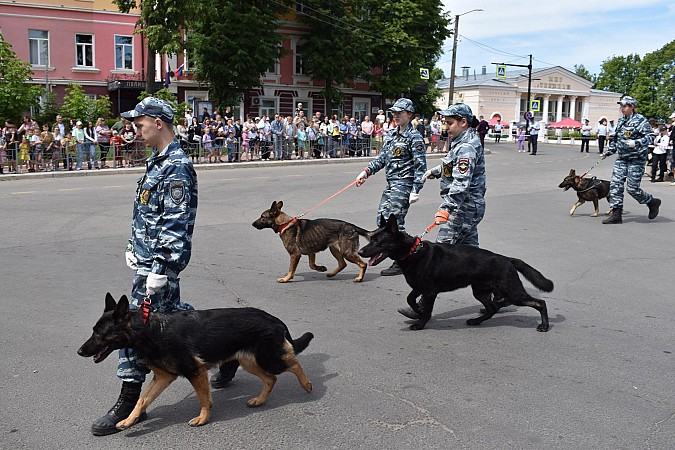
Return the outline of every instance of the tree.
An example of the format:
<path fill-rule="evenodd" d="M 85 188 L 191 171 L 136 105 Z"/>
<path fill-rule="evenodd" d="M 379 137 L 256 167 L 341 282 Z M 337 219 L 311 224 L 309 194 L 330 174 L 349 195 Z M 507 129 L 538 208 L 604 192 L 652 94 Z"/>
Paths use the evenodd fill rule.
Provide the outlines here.
<path fill-rule="evenodd" d="M 146 90 L 150 93 L 154 92 L 155 64 L 155 54 L 176 54 L 184 49 L 183 31 L 188 29 L 192 20 L 201 16 L 204 8 L 209 7 L 208 15 L 220 8 L 218 4 L 212 5 L 208 3 L 180 1 L 174 0 L 113 0 L 121 12 L 128 13 L 133 9 L 140 9 L 140 18 L 136 25 L 138 29 L 134 32 L 142 35 L 147 39 Z"/>
<path fill-rule="evenodd" d="M 645 55 L 639 64 L 639 69 L 630 93 L 638 102 L 640 113 L 648 117 L 652 117 L 666 119 L 672 111 L 673 101 L 675 94 L 675 40 L 660 49 Z"/>
<path fill-rule="evenodd" d="M 69 84 L 66 88 L 66 93 L 63 104 L 59 112 L 64 118 L 95 122 L 98 117 L 108 117 L 111 113 L 111 103 L 108 96 L 102 96 L 92 101 L 84 92 L 81 86 L 76 84 Z"/>
<path fill-rule="evenodd" d="M 37 106 L 39 97 L 44 89 L 40 86 L 34 85 L 29 83 L 32 79 L 32 72 L 30 64 L 21 61 L 13 50 L 11 44 L 5 41 L 3 35 L 0 33 L 0 117 L 7 119 L 11 119 L 18 123 L 22 114 L 29 110 L 30 106 Z"/>
<path fill-rule="evenodd" d="M 379 72 L 375 72 L 370 78 L 373 84 L 373 89 L 380 92 L 386 97 L 394 98 L 409 91 L 415 84 L 419 83 L 419 67 L 433 67 L 441 54 L 443 42 L 452 34 L 449 29 L 450 19 L 449 13 L 442 13 L 442 2 L 438 0 L 402 0 L 392 3 L 380 2 L 373 0 L 367 25 L 372 33 L 380 38 L 371 42 L 373 54 L 372 66 L 381 68 Z M 396 16 L 396 20 L 390 19 Z"/>
<path fill-rule="evenodd" d="M 309 27 L 309 32 L 301 41 L 301 57 L 296 62 L 296 66 L 300 65 L 303 71 L 315 81 L 321 81 L 325 84 L 321 93 L 326 100 L 326 109 L 331 112 L 334 104 L 343 102 L 343 92 L 337 85 L 347 84 L 357 77 L 365 78 L 370 73 L 373 56 L 370 43 L 374 38 L 363 24 L 367 19 L 371 0 L 345 0 L 338 2 L 326 2 L 322 0 L 310 0 L 303 3 L 297 18 Z"/>
<path fill-rule="evenodd" d="M 574 68 L 574 70 L 575 74 L 585 79 L 594 83 L 594 85 L 597 81 L 597 75 L 593 74 L 592 74 L 587 70 L 583 64 L 576 65 L 575 63 Z"/>
<path fill-rule="evenodd" d="M 281 13 L 287 9 L 280 3 L 260 0 L 222 0 L 205 14 L 201 15 L 194 21 L 187 40 L 191 73 L 199 80 L 208 85 L 210 96 L 215 102 L 223 105 L 236 103 L 240 101 L 243 92 L 261 85 L 261 77 L 268 71 L 274 69 L 274 64 L 282 56 L 281 41 L 283 37 L 277 33 L 280 22 Z"/>
<path fill-rule="evenodd" d="M 627 94 L 630 92 L 637 76 L 640 59 L 639 55 L 635 54 L 631 54 L 625 57 L 623 56 L 614 56 L 604 61 L 601 66 L 601 71 L 597 79 L 596 88 L 601 90 L 617 92 Z"/>

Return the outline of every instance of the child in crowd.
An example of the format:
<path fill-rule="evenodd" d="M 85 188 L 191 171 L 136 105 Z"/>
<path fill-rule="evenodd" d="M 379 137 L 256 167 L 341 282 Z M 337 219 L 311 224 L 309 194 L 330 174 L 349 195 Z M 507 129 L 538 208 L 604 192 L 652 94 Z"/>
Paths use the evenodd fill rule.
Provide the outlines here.
<path fill-rule="evenodd" d="M 211 162 L 213 143 L 212 138 L 209 129 L 206 129 L 202 137 L 202 145 L 204 157 L 205 159 L 208 158 L 208 163 L 212 163 Z"/>
<path fill-rule="evenodd" d="M 23 171 L 22 170 L 22 166 L 25 164 L 26 171 L 30 171 L 30 144 L 29 137 L 31 133 L 30 131 L 24 135 L 19 145 L 19 155 L 18 162 L 19 172 Z"/>
<path fill-rule="evenodd" d="M 114 167 L 122 167 L 122 154 L 123 140 L 121 136 L 118 131 L 114 130 L 113 129 L 111 139 L 111 145 L 114 150 L 114 160 L 115 162 Z"/>
<path fill-rule="evenodd" d="M 66 135 L 62 140 L 62 145 L 64 157 L 64 170 L 67 165 L 67 170 L 72 171 L 73 169 L 73 164 L 75 160 L 76 154 L 76 143 L 72 136 L 72 131 L 66 131 Z"/>
<path fill-rule="evenodd" d="M 518 128 L 518 133 L 517 137 L 518 149 L 519 152 L 525 152 L 525 143 L 524 145 L 525 139 L 525 134 L 524 130 L 522 127 Z"/>
<path fill-rule="evenodd" d="M 307 134 L 305 130 L 304 124 L 299 123 L 297 127 L 297 159 L 304 159 L 304 153 L 307 146 L 307 140 L 308 142 Z"/>

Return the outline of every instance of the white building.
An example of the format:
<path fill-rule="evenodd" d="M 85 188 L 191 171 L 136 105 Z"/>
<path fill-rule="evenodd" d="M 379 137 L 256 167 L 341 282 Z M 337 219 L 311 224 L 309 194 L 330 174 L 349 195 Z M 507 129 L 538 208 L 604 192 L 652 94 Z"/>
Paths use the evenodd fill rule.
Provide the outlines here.
<path fill-rule="evenodd" d="M 620 113 L 617 103 L 621 97 L 620 93 L 591 89 L 592 83 L 568 70 L 559 66 L 542 69 L 533 69 L 530 100 L 538 100 L 540 110 L 534 112 L 535 119 L 541 122 L 543 126 L 569 117 L 578 121 L 589 119 L 591 125 L 595 128 L 600 118 L 605 117 L 616 121 Z M 522 121 L 527 108 L 528 73 L 527 69 L 512 70 L 507 67 L 505 78 L 499 78 L 493 73 L 488 73 L 484 65 L 480 74 L 471 74 L 468 68 L 463 68 L 463 75 L 455 79 L 453 103 L 461 102 L 469 105 L 476 117 L 483 116 L 493 124 L 497 118 L 510 123 Z M 435 105 L 440 109 L 447 109 L 449 94 L 449 78 L 438 81 L 437 87 L 444 93 Z"/>

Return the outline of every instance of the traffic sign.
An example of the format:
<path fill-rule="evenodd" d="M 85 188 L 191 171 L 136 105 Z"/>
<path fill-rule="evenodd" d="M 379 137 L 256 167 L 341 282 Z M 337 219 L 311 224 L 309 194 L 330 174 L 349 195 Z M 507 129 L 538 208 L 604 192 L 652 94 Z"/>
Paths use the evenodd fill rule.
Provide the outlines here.
<path fill-rule="evenodd" d="M 496 68 L 496 76 L 499 78 L 506 78 L 506 66 L 504 65 L 497 65 Z"/>
<path fill-rule="evenodd" d="M 430 78 L 429 68 L 420 68 L 420 78 L 424 80 L 429 80 Z"/>
<path fill-rule="evenodd" d="M 531 100 L 530 105 L 530 110 L 534 112 L 539 112 L 541 108 L 541 101 L 539 100 Z"/>

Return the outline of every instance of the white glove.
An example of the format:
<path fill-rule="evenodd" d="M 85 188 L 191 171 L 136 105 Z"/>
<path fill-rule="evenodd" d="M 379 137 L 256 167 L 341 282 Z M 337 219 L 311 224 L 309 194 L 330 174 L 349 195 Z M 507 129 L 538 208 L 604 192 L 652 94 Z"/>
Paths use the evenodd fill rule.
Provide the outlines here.
<path fill-rule="evenodd" d="M 159 275 L 152 272 L 148 274 L 146 282 L 146 294 L 149 296 L 153 295 L 163 287 L 167 284 L 168 279 L 166 275 Z"/>
<path fill-rule="evenodd" d="M 423 180 L 430 179 L 435 179 L 436 177 L 432 174 L 432 170 L 430 169 L 426 171 L 423 176 Z"/>
<path fill-rule="evenodd" d="M 630 148 L 635 148 L 635 140 L 634 140 L 631 139 L 626 141 L 626 145 Z"/>
<path fill-rule="evenodd" d="M 411 192 L 409 198 L 409 203 L 411 204 L 417 202 L 419 199 L 419 194 L 417 193 Z"/>
<path fill-rule="evenodd" d="M 364 170 L 357 176 L 356 181 L 356 185 L 357 187 L 364 183 L 365 181 L 368 177 L 368 173 Z"/>
<path fill-rule="evenodd" d="M 132 250 L 128 250 L 125 252 L 125 256 L 126 264 L 130 269 L 135 271 L 137 268 L 137 259 L 135 255 Z"/>

